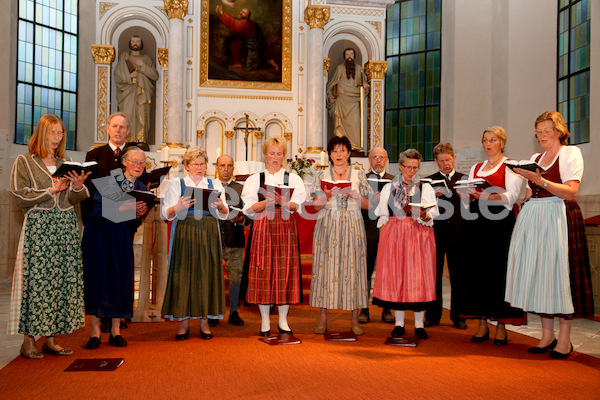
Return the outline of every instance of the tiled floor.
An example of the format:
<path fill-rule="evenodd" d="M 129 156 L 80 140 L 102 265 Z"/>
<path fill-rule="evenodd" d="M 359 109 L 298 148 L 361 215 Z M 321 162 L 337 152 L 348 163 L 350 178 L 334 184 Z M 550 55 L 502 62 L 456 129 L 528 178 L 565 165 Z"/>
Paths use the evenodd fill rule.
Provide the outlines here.
<path fill-rule="evenodd" d="M 18 335 L 10 336 L 6 334 L 6 329 L 8 321 L 8 313 L 10 298 L 11 282 L 11 278 L 0 278 L 0 368 L 4 367 L 18 355 L 19 349 L 22 342 L 22 336 Z M 584 319 L 575 319 L 573 323 L 571 336 L 574 349 L 579 352 L 600 358 L 600 322 L 597 322 Z M 529 314 L 528 325 L 520 327 L 507 326 L 508 329 L 529 336 L 539 338 L 541 337 L 541 326 L 539 317 Z M 449 293 L 450 289 L 448 280 L 444 278 L 444 306 L 449 306 Z"/>

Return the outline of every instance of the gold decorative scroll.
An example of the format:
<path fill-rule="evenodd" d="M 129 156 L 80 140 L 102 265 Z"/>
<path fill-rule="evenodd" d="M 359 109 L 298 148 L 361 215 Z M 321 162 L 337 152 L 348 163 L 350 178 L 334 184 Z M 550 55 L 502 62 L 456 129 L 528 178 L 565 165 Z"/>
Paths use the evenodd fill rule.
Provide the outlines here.
<path fill-rule="evenodd" d="M 330 11 L 334 14 L 359 15 L 372 17 L 376 17 L 385 18 L 385 10 L 375 9 L 359 8 L 337 7 L 333 7 Z"/>
<path fill-rule="evenodd" d="M 254 135 L 256 139 L 257 140 L 261 141 L 264 137 L 264 132 L 260 130 L 256 130 L 255 132 L 254 130 Z"/>
<path fill-rule="evenodd" d="M 229 140 L 231 140 L 232 139 L 234 135 L 234 131 L 232 130 L 225 130 L 224 133 L 225 137 Z"/>
<path fill-rule="evenodd" d="M 170 143 L 166 143 L 169 148 L 178 149 L 184 149 L 183 143 L 177 142 L 168 142 Z"/>
<path fill-rule="evenodd" d="M 98 67 L 97 96 L 96 125 L 97 137 L 95 138 L 99 141 L 106 141 L 106 124 L 108 116 L 107 104 L 108 102 L 108 89 L 109 85 L 108 80 L 108 71 L 109 67 L 103 66 Z"/>
<path fill-rule="evenodd" d="M 330 7 L 326 6 L 308 5 L 304 12 L 304 20 L 310 27 L 312 29 L 316 28 L 323 29 L 324 25 L 329 21 L 330 13 Z"/>
<path fill-rule="evenodd" d="M 164 48 L 159 48 L 158 51 L 158 61 L 162 68 L 168 68 L 168 49 Z"/>
<path fill-rule="evenodd" d="M 100 2 L 99 7 L 99 19 L 101 19 L 106 12 L 107 11 L 114 6 L 118 4 L 116 3 Z"/>
<path fill-rule="evenodd" d="M 381 21 L 365 21 L 368 23 L 373 26 L 380 36 L 381 36 L 382 30 L 382 25 Z"/>
<path fill-rule="evenodd" d="M 324 58 L 324 63 L 323 68 L 324 76 L 327 76 L 330 68 L 331 62 L 331 58 Z"/>
<path fill-rule="evenodd" d="M 369 60 L 365 65 L 365 72 L 369 80 L 374 79 L 384 79 L 388 68 L 388 61 L 383 61 Z"/>
<path fill-rule="evenodd" d="M 183 20 L 183 18 L 187 15 L 188 11 L 188 4 L 189 6 L 188 0 L 164 0 L 164 4 L 167 15 L 169 19 L 179 19 Z"/>
<path fill-rule="evenodd" d="M 285 137 L 286 141 L 291 142 L 292 140 L 292 136 L 293 136 L 292 132 L 284 132 L 284 139 Z"/>
<path fill-rule="evenodd" d="M 379 147 L 383 146 L 382 136 L 383 130 L 383 81 L 376 81 L 372 83 L 372 95 L 373 127 L 372 131 L 373 135 L 373 147 Z"/>
<path fill-rule="evenodd" d="M 204 130 L 202 129 L 197 129 L 197 138 L 200 139 L 204 136 Z"/>
<path fill-rule="evenodd" d="M 306 153 L 321 153 L 319 152 L 323 151 L 323 147 L 319 146 L 317 147 L 308 147 L 306 151 Z"/>
<path fill-rule="evenodd" d="M 94 57 L 95 64 L 111 65 L 115 58 L 115 53 L 114 46 L 111 45 L 93 44 L 91 46 L 91 52 L 93 59 Z"/>

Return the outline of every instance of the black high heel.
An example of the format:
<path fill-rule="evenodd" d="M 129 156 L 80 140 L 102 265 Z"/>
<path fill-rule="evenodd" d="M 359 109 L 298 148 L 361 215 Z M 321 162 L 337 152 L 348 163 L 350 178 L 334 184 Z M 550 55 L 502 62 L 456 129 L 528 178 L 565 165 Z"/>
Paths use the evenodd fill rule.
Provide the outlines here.
<path fill-rule="evenodd" d="M 485 335 L 480 337 L 476 336 L 473 336 L 470 341 L 473 343 L 482 343 L 488 340 L 489 340 L 489 328 Z"/>
<path fill-rule="evenodd" d="M 266 330 L 268 331 L 260 331 L 259 336 L 264 337 L 269 337 L 270 335 L 270 330 Z"/>
<path fill-rule="evenodd" d="M 201 339 L 206 340 L 210 340 L 213 336 L 213 334 L 211 333 L 207 333 L 200 331 Z"/>
<path fill-rule="evenodd" d="M 188 339 L 189 335 L 189 329 L 183 334 L 177 334 L 175 338 L 177 339 L 175 340 L 184 340 Z"/>
<path fill-rule="evenodd" d="M 507 332 L 506 335 L 504 339 L 502 339 L 494 338 L 493 344 L 496 346 L 506 346 L 507 344 Z"/>

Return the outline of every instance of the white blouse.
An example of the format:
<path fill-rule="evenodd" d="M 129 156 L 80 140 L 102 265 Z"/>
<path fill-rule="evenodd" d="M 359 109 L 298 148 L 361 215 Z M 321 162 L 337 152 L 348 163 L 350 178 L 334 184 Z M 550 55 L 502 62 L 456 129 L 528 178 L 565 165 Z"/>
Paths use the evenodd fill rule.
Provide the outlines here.
<path fill-rule="evenodd" d="M 243 211 L 248 217 L 253 217 L 254 213 L 251 207 L 259 201 L 258 194 L 260 183 L 260 173 L 256 173 L 252 175 L 245 181 L 241 196 L 244 206 Z M 290 173 L 289 178 L 288 185 L 294 189 L 290 201 L 298 206 L 306 200 L 306 190 L 303 180 L 296 174 Z M 275 185 L 283 185 L 285 171 L 282 167 L 279 171 L 274 174 L 269 173 L 268 170 L 264 170 L 265 178 L 264 184 Z"/>
<path fill-rule="evenodd" d="M 181 186 L 179 178 L 171 180 L 163 201 L 161 210 L 163 218 L 166 220 L 172 220 L 176 217 L 168 218 L 167 213 L 168 209 L 176 205 L 181 197 Z M 183 179 L 186 187 L 190 187 L 208 189 L 208 180 L 204 175 L 197 186 L 187 174 Z M 220 197 L 227 208 L 227 204 L 223 187 L 219 179 L 212 179 L 213 189 L 221 192 Z M 229 214 L 222 214 L 217 210 L 215 210 L 216 216 L 220 219 L 226 219 Z"/>
<path fill-rule="evenodd" d="M 562 182 L 573 181 L 581 182 L 584 170 L 584 162 L 583 157 L 579 148 L 575 146 L 565 146 L 567 145 L 561 147 L 557 154 L 550 164 L 545 167 L 547 170 L 553 166 L 557 159 L 559 160 L 559 171 Z M 536 153 L 531 157 L 530 161 L 535 161 L 540 154 L 541 153 Z M 539 165 L 544 160 L 545 152 L 544 154 L 538 163 Z M 530 188 L 529 183 L 526 188 Z"/>
<path fill-rule="evenodd" d="M 434 189 L 432 187 L 429 183 L 423 183 L 421 186 L 421 203 L 435 203 L 436 205 L 428 209 L 427 214 L 431 219 L 428 221 L 423 221 L 420 217 L 416 220 L 423 225 L 429 226 L 433 226 L 433 219 L 439 215 L 439 210 L 437 204 L 437 200 Z M 391 195 L 392 183 L 388 183 L 383 188 L 380 195 L 380 200 L 379 204 L 375 210 L 375 215 L 379 217 L 377 227 L 379 228 L 385 225 L 388 221 L 390 216 L 389 213 L 388 202 Z M 418 185 L 414 185 L 408 193 L 409 196 L 413 196 L 416 193 Z"/>

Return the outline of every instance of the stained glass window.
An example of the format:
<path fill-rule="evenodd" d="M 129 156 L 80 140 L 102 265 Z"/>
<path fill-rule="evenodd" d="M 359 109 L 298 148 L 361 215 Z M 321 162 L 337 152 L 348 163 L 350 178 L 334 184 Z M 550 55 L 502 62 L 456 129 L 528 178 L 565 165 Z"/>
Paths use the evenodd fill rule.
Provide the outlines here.
<path fill-rule="evenodd" d="M 575 144 L 590 142 L 589 122 L 590 110 L 590 32 L 591 0 L 559 0 L 558 27 L 558 100 L 558 111 L 563 115 L 571 133 L 570 143 Z"/>
<path fill-rule="evenodd" d="M 387 10 L 386 45 L 386 59 L 388 63 L 388 70 L 386 75 L 385 122 L 385 131 L 384 144 L 391 160 L 397 159 L 399 153 L 409 148 L 416 148 L 423 156 L 425 160 L 433 160 L 432 149 L 439 142 L 440 134 L 439 120 L 440 116 L 441 48 L 441 0 L 398 0 Z"/>
<path fill-rule="evenodd" d="M 39 117 L 48 113 L 54 114 L 62 118 L 67 129 L 66 148 L 74 151 L 76 138 L 77 85 L 78 21 L 78 0 L 19 0 L 17 76 L 16 129 L 15 144 L 27 144 Z"/>

